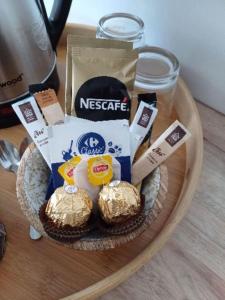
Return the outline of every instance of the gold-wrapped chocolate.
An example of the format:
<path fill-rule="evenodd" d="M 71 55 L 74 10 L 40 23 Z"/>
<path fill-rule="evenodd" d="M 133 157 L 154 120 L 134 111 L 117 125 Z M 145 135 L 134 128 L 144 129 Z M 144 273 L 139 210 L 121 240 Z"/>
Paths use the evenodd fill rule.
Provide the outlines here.
<path fill-rule="evenodd" d="M 58 225 L 64 226 L 65 225 L 69 225 L 73 227 L 80 227 L 86 224 L 90 216 L 93 205 L 92 201 L 86 191 L 82 189 L 79 189 L 73 186 L 68 186 L 57 188 L 49 200 L 45 211 L 46 215 L 50 218 Z"/>
<path fill-rule="evenodd" d="M 140 210 L 141 206 L 141 202 L 140 195 L 138 191 L 134 186 L 127 182 L 121 181 L 116 180 L 104 186 L 99 195 L 98 204 L 102 217 L 107 223 L 112 224 L 120 223 L 124 221 L 137 214 Z"/>

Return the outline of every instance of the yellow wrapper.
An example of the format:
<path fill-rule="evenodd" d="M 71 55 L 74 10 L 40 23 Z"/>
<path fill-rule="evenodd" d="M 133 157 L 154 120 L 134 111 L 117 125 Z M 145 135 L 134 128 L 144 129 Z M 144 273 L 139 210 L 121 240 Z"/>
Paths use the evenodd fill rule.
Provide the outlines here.
<path fill-rule="evenodd" d="M 74 185 L 75 184 L 73 176 L 73 171 L 74 169 L 81 160 L 81 158 L 80 156 L 76 156 L 67 161 L 58 168 L 58 171 L 59 173 L 67 183 L 67 184 L 72 185 Z"/>
<path fill-rule="evenodd" d="M 105 184 L 109 183 L 113 176 L 112 161 L 112 156 L 107 154 L 108 155 L 102 155 L 91 157 L 89 158 L 87 163 L 88 167 L 88 178 L 90 183 L 96 186 Z"/>
<path fill-rule="evenodd" d="M 67 186 L 63 187 L 57 188 L 53 195 L 51 197 L 46 207 L 46 215 L 59 225 L 63 226 L 65 225 L 69 225 L 73 227 L 80 227 L 86 224 L 91 214 L 91 209 L 92 211 L 93 204 L 86 191 L 82 189 L 79 189 L 73 186 Z"/>
<path fill-rule="evenodd" d="M 114 181 L 109 184 L 104 186 L 99 195 L 98 203 L 103 219 L 108 223 L 120 223 L 137 214 L 140 210 L 141 206 L 141 202 L 140 195 L 138 191 L 134 186 L 127 182 L 121 181 Z"/>

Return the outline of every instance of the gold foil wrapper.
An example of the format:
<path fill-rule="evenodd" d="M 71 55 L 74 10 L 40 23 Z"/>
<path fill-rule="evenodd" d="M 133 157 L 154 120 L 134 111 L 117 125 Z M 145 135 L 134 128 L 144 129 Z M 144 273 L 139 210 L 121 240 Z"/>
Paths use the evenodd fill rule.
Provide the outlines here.
<path fill-rule="evenodd" d="M 45 211 L 47 216 L 53 220 L 58 225 L 64 226 L 65 225 L 69 225 L 73 227 L 80 227 L 86 224 L 90 216 L 93 205 L 92 201 L 89 197 L 87 192 L 83 189 L 71 188 L 66 191 L 66 187 L 61 187 L 56 189 L 56 190 L 49 200 Z"/>
<path fill-rule="evenodd" d="M 137 214 L 140 210 L 141 206 L 141 202 L 140 195 L 138 191 L 134 186 L 127 182 L 121 181 L 114 181 L 104 186 L 99 195 L 98 204 L 103 218 L 106 222 L 111 224 L 120 223 Z"/>

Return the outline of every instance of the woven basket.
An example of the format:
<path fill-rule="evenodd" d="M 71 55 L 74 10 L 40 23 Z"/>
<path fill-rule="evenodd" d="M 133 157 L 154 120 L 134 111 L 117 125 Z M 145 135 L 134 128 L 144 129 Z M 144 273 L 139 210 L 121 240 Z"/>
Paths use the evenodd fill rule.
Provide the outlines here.
<path fill-rule="evenodd" d="M 81 250 L 104 250 L 117 247 L 132 240 L 138 236 L 155 220 L 162 210 L 163 204 L 167 190 L 168 181 L 167 170 L 163 165 L 157 169 L 143 181 L 141 192 L 145 197 L 144 213 L 145 217 L 143 221 L 138 224 L 140 226 L 134 226 L 134 230 L 128 230 L 128 232 L 120 235 L 114 234 L 115 235 L 104 233 L 98 229 L 93 230 L 85 236 L 71 244 L 65 244 L 66 246 Z M 47 189 L 47 185 L 49 174 L 48 168 L 37 148 L 32 143 L 27 149 L 24 154 L 21 161 L 17 177 L 17 196 L 23 212 L 33 227 L 39 231 L 43 236 L 50 238 L 45 231 L 39 217 L 39 209 L 44 202 Z"/>

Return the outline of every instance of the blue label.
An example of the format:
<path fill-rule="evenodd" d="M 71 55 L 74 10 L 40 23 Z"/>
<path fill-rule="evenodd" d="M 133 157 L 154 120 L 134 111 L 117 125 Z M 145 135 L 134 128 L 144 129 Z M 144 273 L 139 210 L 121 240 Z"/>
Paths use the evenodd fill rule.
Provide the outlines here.
<path fill-rule="evenodd" d="M 64 180 L 62 176 L 58 173 L 58 168 L 65 162 L 61 162 L 59 163 L 55 163 L 51 164 L 52 173 L 53 179 L 53 184 L 54 190 L 59 187 L 62 186 L 63 186 Z"/>
<path fill-rule="evenodd" d="M 119 161 L 119 162 L 121 166 L 121 180 L 124 181 L 131 182 L 131 168 L 130 157 L 128 156 L 126 157 L 116 157 L 117 161 Z"/>
<path fill-rule="evenodd" d="M 80 154 L 94 155 L 103 154 L 105 153 L 106 145 L 104 138 L 100 135 L 96 133 L 92 132 L 89 132 L 79 137 L 79 138 L 77 142 L 77 147 Z"/>

